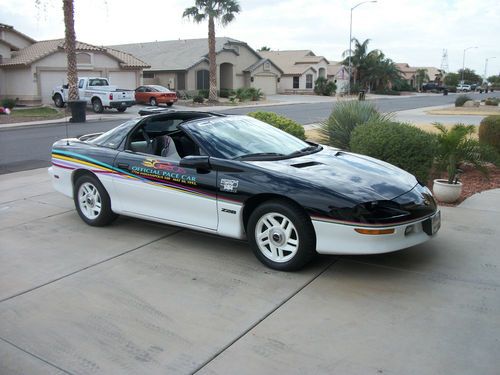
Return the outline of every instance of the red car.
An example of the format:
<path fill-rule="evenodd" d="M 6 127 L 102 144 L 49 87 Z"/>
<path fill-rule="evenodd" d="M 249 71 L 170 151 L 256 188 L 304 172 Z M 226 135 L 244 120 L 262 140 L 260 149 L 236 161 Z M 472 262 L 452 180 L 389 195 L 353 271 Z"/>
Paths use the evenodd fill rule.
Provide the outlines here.
<path fill-rule="evenodd" d="M 178 100 L 176 93 L 162 86 L 158 85 L 150 85 L 146 86 L 142 86 L 138 87 L 135 91 L 135 101 L 138 103 L 147 103 L 153 106 L 163 103 L 170 107 Z"/>

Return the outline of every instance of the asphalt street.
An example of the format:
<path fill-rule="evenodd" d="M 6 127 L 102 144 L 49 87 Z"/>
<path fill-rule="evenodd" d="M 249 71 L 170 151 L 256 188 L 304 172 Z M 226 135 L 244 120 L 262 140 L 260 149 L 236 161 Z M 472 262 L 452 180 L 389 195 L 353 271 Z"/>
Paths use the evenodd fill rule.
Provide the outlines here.
<path fill-rule="evenodd" d="M 50 147 L 56 141 L 67 136 L 72 137 L 89 133 L 106 131 L 122 123 L 123 119 L 113 121 L 88 122 L 82 124 L 60 123 L 38 125 L 0 130 L 0 174 L 33 169 L 48 166 L 50 161 Z M 316 123 L 325 120 L 330 114 L 334 103 L 308 103 L 306 104 L 295 104 L 275 106 L 262 106 L 250 108 L 238 108 L 222 111 L 229 114 L 244 114 L 257 110 L 274 112 L 290 118 L 302 124 Z M 400 98 L 402 97 L 393 98 L 389 97 L 372 101 L 381 112 L 393 112 L 418 108 L 451 104 L 457 96 L 452 94 L 447 96 L 440 95 Z M 500 97 L 500 92 L 485 94 L 469 94 L 475 99 L 480 99 L 491 96 Z"/>

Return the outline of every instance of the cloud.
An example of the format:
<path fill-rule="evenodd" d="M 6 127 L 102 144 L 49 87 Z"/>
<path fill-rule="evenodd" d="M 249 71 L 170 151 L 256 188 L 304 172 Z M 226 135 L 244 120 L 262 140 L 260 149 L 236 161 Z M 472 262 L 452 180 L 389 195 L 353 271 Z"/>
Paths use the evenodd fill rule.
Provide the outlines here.
<path fill-rule="evenodd" d="M 483 75 L 485 58 L 497 56 L 488 63 L 488 75 L 500 73 L 500 44 L 497 39 L 500 32 L 500 3 L 496 0 L 380 0 L 376 3 L 363 4 L 353 11 L 353 36 L 360 40 L 371 39 L 370 48 L 380 49 L 389 57 L 398 62 L 407 62 L 415 66 L 440 66 L 443 49 L 447 49 L 450 70 L 455 71 L 462 67 L 463 50 L 472 45 L 480 48 L 466 51 L 466 66 Z M 332 60 L 340 60 L 342 52 L 348 48 L 350 8 L 360 1 L 324 0 L 240 0 L 242 10 L 233 23 L 224 28 L 217 26 L 217 36 L 228 36 L 244 41 L 256 49 L 264 45 L 277 49 L 309 49 Z M 184 9 L 194 4 L 194 0 L 168 0 L 139 3 L 134 0 L 75 0 L 76 33 L 79 40 L 98 45 L 127 43 L 174 39 L 203 38 L 207 35 L 207 24 L 195 24 L 181 17 Z M 0 0 L 0 22 L 10 24 L 20 31 L 39 40 L 64 37 L 64 32 L 61 0 L 40 0 L 43 7 L 35 8 L 35 0 Z"/>

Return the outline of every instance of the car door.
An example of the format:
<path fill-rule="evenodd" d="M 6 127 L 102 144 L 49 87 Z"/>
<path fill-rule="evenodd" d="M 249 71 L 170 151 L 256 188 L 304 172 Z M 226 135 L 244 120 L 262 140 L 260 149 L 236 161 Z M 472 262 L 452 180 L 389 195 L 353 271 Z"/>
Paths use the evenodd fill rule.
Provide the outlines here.
<path fill-rule="evenodd" d="M 145 87 L 143 86 L 139 87 L 138 87 L 135 92 L 135 98 L 136 102 L 140 102 L 141 103 L 145 101 L 144 99 L 144 95 Z"/>
<path fill-rule="evenodd" d="M 124 172 L 122 178 L 115 179 L 115 190 L 120 210 L 125 213 L 187 225 L 195 227 L 213 230 L 217 230 L 216 171 L 180 167 L 178 158 L 169 158 L 151 154 L 143 144 L 152 140 L 143 141 L 139 137 L 131 140 L 126 150 L 120 152 L 115 160 L 115 166 Z"/>

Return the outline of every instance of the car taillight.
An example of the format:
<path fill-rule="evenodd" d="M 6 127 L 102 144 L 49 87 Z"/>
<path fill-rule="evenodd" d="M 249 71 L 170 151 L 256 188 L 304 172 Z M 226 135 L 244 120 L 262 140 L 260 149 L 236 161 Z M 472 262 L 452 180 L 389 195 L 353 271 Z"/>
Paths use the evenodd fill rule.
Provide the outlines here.
<path fill-rule="evenodd" d="M 113 100 L 113 95 L 111 92 L 109 95 L 109 100 Z"/>

